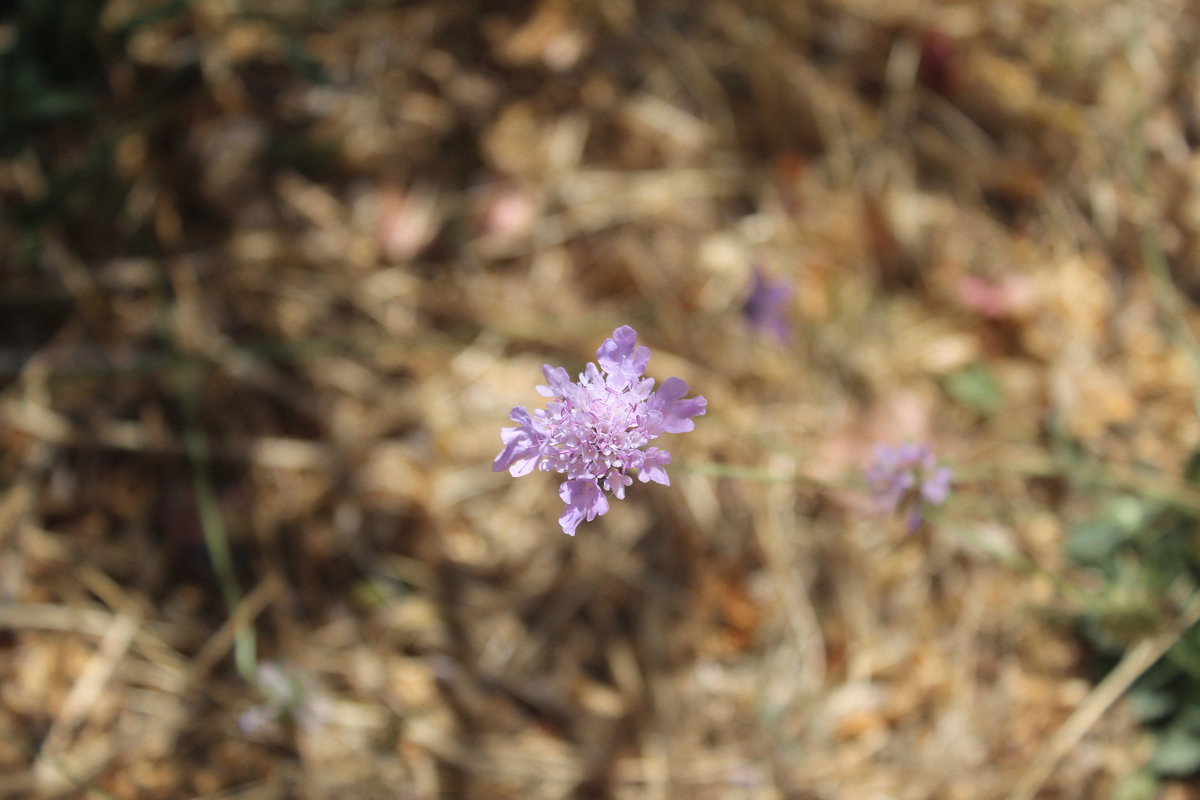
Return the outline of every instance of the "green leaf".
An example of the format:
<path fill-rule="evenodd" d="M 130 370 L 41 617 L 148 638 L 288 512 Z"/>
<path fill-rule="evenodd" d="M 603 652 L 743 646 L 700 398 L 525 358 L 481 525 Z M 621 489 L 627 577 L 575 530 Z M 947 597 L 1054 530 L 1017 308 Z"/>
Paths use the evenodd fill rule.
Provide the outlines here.
<path fill-rule="evenodd" d="M 1171 729 L 1185 732 L 1191 736 L 1200 739 L 1200 707 L 1193 702 L 1186 704 L 1175 720 L 1171 721 Z"/>
<path fill-rule="evenodd" d="M 1113 498 L 1105 503 L 1101 516 L 1114 524 L 1131 533 L 1136 531 L 1143 526 L 1147 518 L 1147 514 L 1143 504 L 1139 499 L 1126 495 L 1122 495 Z"/>
<path fill-rule="evenodd" d="M 1112 796 L 1114 800 L 1154 800 L 1158 797 L 1160 788 L 1159 781 L 1149 772 L 1143 770 L 1132 774 L 1121 781 L 1115 788 Z"/>
<path fill-rule="evenodd" d="M 1109 498 L 1096 518 L 1076 526 L 1068 537 L 1065 546 L 1067 555 L 1079 564 L 1100 566 L 1106 563 L 1120 546 L 1131 539 L 1146 524 L 1147 514 L 1145 506 L 1139 499 L 1125 495 Z"/>
<path fill-rule="evenodd" d="M 1167 690 L 1138 688 L 1131 691 L 1128 696 L 1129 708 L 1142 724 L 1150 723 L 1162 719 L 1175 710 L 1179 704 L 1179 699 L 1172 693 Z"/>
<path fill-rule="evenodd" d="M 1186 465 L 1182 476 L 1190 483 L 1195 483 L 1200 482 L 1200 448 L 1192 452 Z"/>
<path fill-rule="evenodd" d="M 1121 545 L 1129 539 L 1129 533 L 1124 527 L 1109 520 L 1093 520 L 1075 527 L 1065 542 L 1065 551 L 1068 557 L 1078 564 L 1099 566 L 1105 564 Z"/>
<path fill-rule="evenodd" d="M 945 382 L 945 389 L 953 400 L 985 417 L 993 416 L 1000 411 L 1003 404 L 1003 395 L 1001 387 L 989 369 L 982 364 L 975 364 L 949 376 Z"/>
<path fill-rule="evenodd" d="M 1200 681 L 1200 647 L 1190 636 L 1184 636 L 1166 654 L 1167 659 L 1189 675 L 1193 681 Z M 1200 731 L 1200 709 L 1196 709 L 1194 717 L 1196 730 Z"/>
<path fill-rule="evenodd" d="M 1187 776 L 1200 770 L 1200 737 L 1186 730 L 1173 728 L 1160 737 L 1149 762 L 1149 767 L 1158 775 L 1177 777 Z"/>
<path fill-rule="evenodd" d="M 359 608 L 372 611 L 380 608 L 400 594 L 393 585 L 383 580 L 372 578 L 368 578 L 356 582 L 351 589 L 351 596 L 354 602 Z"/>
<path fill-rule="evenodd" d="M 25 118 L 35 120 L 52 120 L 69 116 L 79 116 L 94 110 L 95 100 L 91 93 L 84 91 L 47 91 L 34 98 L 26 98 L 27 104 L 21 111 Z"/>

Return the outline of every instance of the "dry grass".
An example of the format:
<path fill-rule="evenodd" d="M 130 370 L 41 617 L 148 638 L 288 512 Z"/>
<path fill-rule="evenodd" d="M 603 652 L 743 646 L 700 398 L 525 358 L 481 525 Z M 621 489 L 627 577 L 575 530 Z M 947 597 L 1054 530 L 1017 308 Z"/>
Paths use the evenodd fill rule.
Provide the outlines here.
<path fill-rule="evenodd" d="M 1196 506 L 1195 492 L 1169 479 L 1200 441 L 1191 300 L 1200 290 L 1199 19 L 1185 2 L 712 2 L 361 3 L 316 14 L 299 0 L 245 20 L 221 0 L 196 0 L 178 20 L 142 29 L 109 78 L 117 174 L 130 188 L 120 217 L 83 202 L 44 228 L 37 258 L 0 271 L 0 797 L 249 798 L 1089 798 L 1109 796 L 1149 750 L 1124 706 L 1086 681 L 1061 585 L 1089 588 L 1060 553 L 1065 524 L 1087 502 L 1055 454 L 1066 439 L 1106 468 L 1096 479 Z M 682 376 L 710 402 L 694 433 L 672 438 L 673 486 L 641 486 L 572 539 L 558 532 L 556 483 L 542 473 L 518 480 L 488 470 L 511 406 L 533 404 L 543 361 L 578 369 L 613 327 L 628 323 L 654 348 L 649 374 Z M 926 439 L 960 471 L 953 502 L 916 535 L 871 512 L 855 482 L 874 442 Z M 248 678 L 255 660 L 281 662 L 322 700 L 314 723 L 244 733 L 237 718 L 264 698 Z M 782 346 L 747 329 L 739 311 L 755 265 L 791 282 L 793 341 Z M 79 131 L 67 130 L 38 153 L 0 164 L 0 203 L 38 197 Z M 992 413 L 955 399 L 954 377 L 979 364 L 995 379 L 1000 406 Z M 147 87 L 172 73 L 188 76 L 152 126 L 135 124 Z M 324 67 L 325 82 L 305 81 L 287 61 L 296 45 Z M 0 219 L 0 252 L 16 253 L 26 230 Z M 113 1 L 105 24 L 114 27 L 141 4 Z"/>

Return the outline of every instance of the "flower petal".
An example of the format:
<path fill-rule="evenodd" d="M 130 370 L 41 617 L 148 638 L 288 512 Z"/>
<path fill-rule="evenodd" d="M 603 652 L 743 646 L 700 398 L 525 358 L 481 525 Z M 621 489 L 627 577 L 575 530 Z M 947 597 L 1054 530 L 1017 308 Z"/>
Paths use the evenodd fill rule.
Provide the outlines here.
<path fill-rule="evenodd" d="M 920 526 L 922 519 L 921 513 L 922 509 L 920 502 L 913 504 L 906 515 L 906 524 L 907 530 L 911 533 L 916 531 Z"/>
<path fill-rule="evenodd" d="M 567 504 L 567 508 L 559 519 L 564 533 L 574 536 L 576 527 L 584 520 L 591 521 L 597 516 L 605 514 L 609 509 L 609 503 L 599 486 L 595 478 L 566 480 L 560 485 L 559 496 Z"/>
<path fill-rule="evenodd" d="M 742 315 L 750 326 L 764 332 L 772 334 L 780 343 L 786 344 L 791 339 L 791 331 L 786 318 L 787 305 L 792 293 L 789 282 L 769 280 L 766 274 L 760 266 L 755 266 L 750 291 L 743 305 Z"/>
<path fill-rule="evenodd" d="M 653 447 L 646 451 L 645 456 L 639 467 L 639 480 L 644 483 L 650 481 L 669 486 L 670 482 L 664 466 L 671 462 L 670 452 Z"/>
<path fill-rule="evenodd" d="M 564 397 L 571 383 L 570 376 L 564 368 L 543 364 L 543 373 L 548 385 L 539 385 L 535 387 L 539 394 L 545 397 Z"/>
<path fill-rule="evenodd" d="M 947 467 L 940 467 L 922 483 L 921 493 L 925 500 L 934 505 L 940 505 L 944 503 L 950 492 L 951 469 Z"/>
<path fill-rule="evenodd" d="M 612 337 L 605 340 L 596 353 L 598 363 L 613 379 L 614 383 L 626 385 L 643 374 L 648 363 L 651 354 L 649 348 L 644 346 L 636 346 L 637 332 L 627 324 L 614 330 Z"/>
<path fill-rule="evenodd" d="M 663 431 L 670 433 L 688 432 L 694 429 L 692 417 L 705 414 L 707 402 L 703 395 L 693 398 L 681 399 L 689 390 L 688 384 L 680 378 L 674 377 L 667 379 L 649 399 L 646 404 L 649 410 L 660 413 L 662 417 L 661 425 Z"/>
<path fill-rule="evenodd" d="M 619 500 L 624 498 L 625 488 L 632 484 L 632 478 L 622 472 L 614 469 L 609 472 L 604 480 L 603 488 L 610 492 Z"/>
<path fill-rule="evenodd" d="M 524 407 L 515 407 L 512 411 L 510 417 L 518 426 L 501 429 L 501 436 L 504 447 L 493 462 L 492 469 L 495 473 L 507 469 L 513 477 L 519 477 L 531 472 L 536 466 L 541 454 L 541 437 L 536 429 L 534 420 Z"/>

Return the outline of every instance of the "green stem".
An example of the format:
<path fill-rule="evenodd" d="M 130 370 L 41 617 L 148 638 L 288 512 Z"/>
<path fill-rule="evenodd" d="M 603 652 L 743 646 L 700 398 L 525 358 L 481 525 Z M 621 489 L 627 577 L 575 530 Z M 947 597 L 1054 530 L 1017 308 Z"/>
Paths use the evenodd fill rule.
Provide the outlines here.
<path fill-rule="evenodd" d="M 208 471 L 211 458 L 209 445 L 200 420 L 198 393 L 195 384 L 195 371 L 175 371 L 176 382 L 185 419 L 184 444 L 193 475 L 193 489 L 205 542 L 223 599 L 231 616 L 243 599 L 237 582 L 227 531 Z M 248 681 L 254 681 L 256 673 L 256 642 L 254 629 L 241 624 L 236 630 L 234 645 L 235 664 L 240 675 Z"/>
<path fill-rule="evenodd" d="M 809 485 L 824 489 L 845 489 L 855 487 L 852 483 L 841 484 L 802 473 L 782 474 L 772 472 L 763 468 L 717 463 L 700 463 L 698 464 L 684 464 L 671 468 L 680 472 L 769 483 L 793 483 Z"/>

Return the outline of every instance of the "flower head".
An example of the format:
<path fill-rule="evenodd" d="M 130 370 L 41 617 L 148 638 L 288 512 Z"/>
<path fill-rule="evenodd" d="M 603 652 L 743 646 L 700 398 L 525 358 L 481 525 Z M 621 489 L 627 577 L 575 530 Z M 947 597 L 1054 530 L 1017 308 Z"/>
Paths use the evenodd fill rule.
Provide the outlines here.
<path fill-rule="evenodd" d="M 773 335 L 781 344 L 785 344 L 791 339 L 791 329 L 785 317 L 788 302 L 792 293 L 790 284 L 782 280 L 770 280 L 761 267 L 756 266 L 753 273 L 751 287 L 742 307 L 742 314 L 748 325 L 763 333 Z"/>
<path fill-rule="evenodd" d="M 548 400 L 547 407 L 531 413 L 521 406 L 513 409 L 510 417 L 518 426 L 501 429 L 503 448 L 493 463 L 493 471 L 507 470 L 516 478 L 537 469 L 565 474 L 558 494 L 568 506 L 559 521 L 565 534 L 574 535 L 577 526 L 609 511 L 608 493 L 623 500 L 626 487 L 633 483 L 628 473 L 634 471 L 640 481 L 670 485 L 665 466 L 671 461 L 669 452 L 645 445 L 663 433 L 684 433 L 694 428 L 692 417 L 706 413 L 705 397 L 685 398 L 689 385 L 679 378 L 669 378 L 655 391 L 655 380 L 642 377 L 651 354 L 649 348 L 636 345 L 637 334 L 630 326 L 621 326 L 601 345 L 596 354 L 599 366 L 590 362 L 574 383 L 563 367 L 542 366 L 547 384 L 536 388 Z"/>
<path fill-rule="evenodd" d="M 920 525 L 922 508 L 925 503 L 938 506 L 945 502 L 950 490 L 951 471 L 948 467 L 940 466 L 928 446 L 908 443 L 894 446 L 882 445 L 876 448 L 873 461 L 866 474 L 873 495 L 884 512 L 893 512 L 903 507 L 908 508 L 907 525 L 911 532 Z"/>

